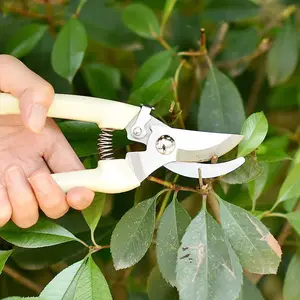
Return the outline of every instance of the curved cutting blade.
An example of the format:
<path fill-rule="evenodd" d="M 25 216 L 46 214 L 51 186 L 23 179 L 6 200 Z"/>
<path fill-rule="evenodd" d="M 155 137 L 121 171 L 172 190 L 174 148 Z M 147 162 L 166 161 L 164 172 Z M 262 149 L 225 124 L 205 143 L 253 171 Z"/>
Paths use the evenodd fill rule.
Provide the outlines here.
<path fill-rule="evenodd" d="M 164 165 L 165 167 L 173 172 L 186 177 L 195 178 L 199 178 L 198 170 L 201 169 L 202 178 L 212 178 L 217 177 L 228 174 L 241 166 L 245 161 L 245 157 L 241 157 L 224 163 L 208 164 L 188 162 L 174 162 Z"/>

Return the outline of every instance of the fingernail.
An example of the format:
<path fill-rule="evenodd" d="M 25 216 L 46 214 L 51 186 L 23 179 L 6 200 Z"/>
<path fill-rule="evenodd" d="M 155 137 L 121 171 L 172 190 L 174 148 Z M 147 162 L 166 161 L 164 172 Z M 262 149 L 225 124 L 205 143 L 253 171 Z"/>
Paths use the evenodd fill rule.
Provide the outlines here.
<path fill-rule="evenodd" d="M 15 185 L 17 187 L 19 185 L 23 185 L 24 179 L 24 177 L 21 168 L 17 166 L 13 166 L 9 168 L 6 173 L 9 181 L 10 183 Z"/>
<path fill-rule="evenodd" d="M 29 114 L 28 125 L 32 131 L 33 130 L 34 132 L 38 132 L 42 131 L 43 127 L 44 127 L 47 115 L 47 109 L 40 104 L 36 103 L 31 106 L 31 110 Z"/>

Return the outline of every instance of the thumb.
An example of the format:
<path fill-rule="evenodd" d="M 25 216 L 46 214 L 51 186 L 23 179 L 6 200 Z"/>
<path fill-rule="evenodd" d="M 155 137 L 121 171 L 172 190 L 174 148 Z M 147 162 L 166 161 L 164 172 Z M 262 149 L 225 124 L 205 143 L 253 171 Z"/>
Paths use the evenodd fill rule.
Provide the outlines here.
<path fill-rule="evenodd" d="M 40 132 L 44 127 L 47 115 L 47 112 L 53 100 L 54 92 L 53 88 L 49 83 L 26 67 L 21 61 L 10 55 L 0 55 L 0 90 L 11 94 L 18 99 L 20 103 L 19 105 L 23 122 L 26 127 L 35 132 Z"/>

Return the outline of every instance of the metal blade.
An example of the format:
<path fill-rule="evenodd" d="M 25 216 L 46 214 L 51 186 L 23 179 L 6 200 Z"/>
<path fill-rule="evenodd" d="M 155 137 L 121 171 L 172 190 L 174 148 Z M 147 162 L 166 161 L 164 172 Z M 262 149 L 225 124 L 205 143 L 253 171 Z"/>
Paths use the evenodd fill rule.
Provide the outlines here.
<path fill-rule="evenodd" d="M 164 165 L 165 167 L 173 172 L 181 175 L 187 177 L 194 178 L 198 178 L 199 176 L 198 170 L 201 169 L 202 178 L 212 178 L 217 177 L 228 174 L 241 166 L 245 161 L 245 157 L 241 157 L 234 160 L 222 163 L 210 164 L 197 163 L 187 162 L 174 162 Z"/>
<path fill-rule="evenodd" d="M 244 137 L 241 135 L 233 134 L 215 133 L 196 131 L 187 130 L 162 127 L 158 125 L 153 125 L 151 128 L 155 134 L 155 136 L 164 136 L 168 135 L 175 141 L 176 147 L 176 158 L 175 158 L 177 162 L 199 162 L 208 161 L 215 155 L 219 157 L 223 155 L 231 150 L 239 144 Z"/>

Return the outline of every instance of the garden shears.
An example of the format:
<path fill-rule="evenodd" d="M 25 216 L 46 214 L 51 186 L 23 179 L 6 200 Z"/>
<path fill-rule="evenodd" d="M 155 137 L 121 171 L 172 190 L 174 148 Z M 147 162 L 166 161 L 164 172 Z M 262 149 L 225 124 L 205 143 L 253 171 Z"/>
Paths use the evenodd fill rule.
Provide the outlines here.
<path fill-rule="evenodd" d="M 212 178 L 221 176 L 229 173 L 241 166 L 246 161 L 242 156 L 227 162 L 217 163 L 208 163 L 214 157 L 219 157 L 236 147 L 243 138 L 241 135 L 195 131 L 173 128 L 160 121 L 151 115 L 152 108 L 145 106 L 138 107 L 121 102 L 92 97 L 62 94 L 55 94 L 53 102 L 48 111 L 48 117 L 75 120 L 96 123 L 102 131 L 99 137 L 99 149 L 100 159 L 96 168 L 69 172 L 52 174 L 53 178 L 65 192 L 75 187 L 86 187 L 96 192 L 111 193 L 125 192 L 136 188 L 150 175 L 156 170 L 163 166 L 171 171 L 183 176 L 194 178 L 198 178 L 200 168 L 202 178 Z M 112 131 L 126 129 L 128 140 L 141 143 L 146 145 L 146 151 L 127 152 L 125 159 L 113 159 L 112 154 Z M 0 115 L 19 114 L 20 112 L 18 99 L 9 94 L 0 93 Z"/>

